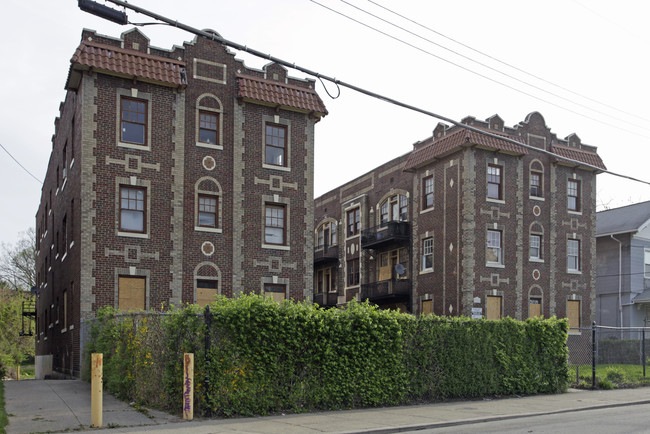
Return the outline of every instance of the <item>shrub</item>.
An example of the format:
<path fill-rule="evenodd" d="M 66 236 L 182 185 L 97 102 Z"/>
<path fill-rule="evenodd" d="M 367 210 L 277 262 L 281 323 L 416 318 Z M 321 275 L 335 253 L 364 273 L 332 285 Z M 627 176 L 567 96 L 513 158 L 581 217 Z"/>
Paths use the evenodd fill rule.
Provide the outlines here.
<path fill-rule="evenodd" d="M 622 369 L 615 367 L 608 367 L 605 371 L 605 378 L 609 381 L 613 383 L 618 384 L 624 383 L 625 378 L 625 374 Z"/>
<path fill-rule="evenodd" d="M 554 393 L 566 390 L 568 382 L 566 320 L 536 319 L 520 322 L 509 319 L 493 321 L 438 317 L 431 315 L 418 317 L 378 308 L 367 303 L 350 302 L 345 308 L 325 310 L 311 303 L 275 302 L 257 295 L 244 295 L 237 298 L 219 298 L 210 307 L 209 316 L 198 306 L 174 308 L 166 315 L 118 314 L 112 309 L 102 309 L 92 329 L 88 352 L 104 352 L 104 383 L 107 390 L 123 398 L 140 403 L 180 411 L 182 400 L 182 362 L 184 352 L 195 353 L 195 414 L 260 415 L 283 411 L 293 412 L 387 405 L 452 398 L 470 398 L 490 395 Z"/>
<path fill-rule="evenodd" d="M 599 379 L 598 382 L 599 387 L 604 390 L 610 390 L 614 389 L 614 384 L 609 380 L 605 378 L 606 379 Z"/>

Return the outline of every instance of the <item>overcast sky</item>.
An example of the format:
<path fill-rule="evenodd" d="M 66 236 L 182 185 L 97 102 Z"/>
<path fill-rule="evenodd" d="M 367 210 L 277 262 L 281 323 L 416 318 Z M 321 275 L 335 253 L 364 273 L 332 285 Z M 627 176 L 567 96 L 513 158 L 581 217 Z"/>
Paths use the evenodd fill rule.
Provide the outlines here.
<path fill-rule="evenodd" d="M 195 27 L 215 29 L 225 38 L 313 70 L 454 119 L 472 116 L 482 120 L 498 113 L 509 127 L 523 121 L 530 112 L 539 111 L 552 131 L 561 139 L 575 132 L 584 143 L 595 146 L 609 170 L 649 181 L 650 97 L 648 47 L 650 43 L 650 4 L 645 1 L 556 0 L 536 1 L 488 1 L 290 0 L 131 0 L 134 4 Z M 3 103 L 0 107 L 0 143 L 39 180 L 44 177 L 51 149 L 54 121 L 64 97 L 69 61 L 79 43 L 83 27 L 117 38 L 132 26 L 120 26 L 80 11 L 75 0 L 5 0 L 1 33 L 3 66 L 0 70 Z M 340 98 L 331 100 L 319 82 L 316 88 L 330 112 L 316 127 L 316 155 L 315 194 L 322 194 L 411 149 L 414 142 L 428 138 L 439 121 L 341 88 Z M 34 226 L 34 217 L 40 200 L 41 186 L 0 148 L 0 200 L 2 204 L 0 241 L 14 243 L 20 231 Z M 601 206 L 614 207 L 650 199 L 650 186 L 603 174 L 598 177 L 598 201 Z M 193 35 L 169 26 L 149 26 L 142 28 L 153 46 L 167 49 L 193 39 Z M 267 62 L 239 53 L 249 67 L 260 68 Z M 128 11 L 131 22 L 151 22 L 149 18 Z M 300 71 L 289 71 L 291 76 L 306 78 Z M 332 84 L 327 84 L 330 94 L 339 93 Z"/>

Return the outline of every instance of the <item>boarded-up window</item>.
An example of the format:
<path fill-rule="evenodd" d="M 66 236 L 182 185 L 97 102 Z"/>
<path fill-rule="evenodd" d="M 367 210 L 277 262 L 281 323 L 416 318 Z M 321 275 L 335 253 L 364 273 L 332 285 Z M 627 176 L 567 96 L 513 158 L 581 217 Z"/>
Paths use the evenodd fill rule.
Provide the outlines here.
<path fill-rule="evenodd" d="M 276 302 L 280 302 L 286 298 L 285 291 L 285 285 L 277 284 L 265 284 L 264 289 L 264 296 L 271 299 Z"/>
<path fill-rule="evenodd" d="M 145 309 L 146 278 L 142 277 L 124 277 L 120 276 L 118 284 L 118 293 L 119 297 L 118 302 L 118 308 L 123 311 L 130 310 L 138 310 Z"/>
<path fill-rule="evenodd" d="M 423 300 L 422 303 L 422 314 L 429 314 L 433 313 L 433 300 Z"/>
<path fill-rule="evenodd" d="M 214 301 L 217 293 L 218 287 L 218 281 L 214 280 L 197 280 L 197 287 L 196 302 L 199 306 L 203 307 Z"/>
<path fill-rule="evenodd" d="M 501 319 L 501 314 L 502 308 L 501 304 L 503 299 L 499 296 L 488 296 L 486 302 L 486 319 L 491 320 L 496 320 Z"/>
<path fill-rule="evenodd" d="M 567 303 L 567 316 L 570 330 L 571 329 L 580 327 L 580 300 L 569 300 Z M 579 330 L 574 330 L 572 331 L 576 332 Z"/>
<path fill-rule="evenodd" d="M 537 317 L 542 315 L 541 310 L 541 303 L 540 299 L 533 298 L 529 300 L 529 318 L 532 318 Z"/>

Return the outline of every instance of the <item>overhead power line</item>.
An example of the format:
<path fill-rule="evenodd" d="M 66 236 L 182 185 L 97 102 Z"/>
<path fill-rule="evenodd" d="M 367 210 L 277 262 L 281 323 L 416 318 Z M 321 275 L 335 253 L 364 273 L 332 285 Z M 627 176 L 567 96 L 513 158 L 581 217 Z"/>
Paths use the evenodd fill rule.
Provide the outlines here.
<path fill-rule="evenodd" d="M 613 116 L 601 110 L 599 110 L 543 88 L 537 85 L 521 79 L 511 74 L 498 69 L 436 42 L 401 26 L 368 11 L 345 0 L 339 0 L 343 3 L 348 5 L 353 8 L 385 23 L 451 53 L 464 59 L 502 75 L 510 79 L 552 96 L 583 108 L 619 121 L 627 124 L 650 132 L 650 128 L 635 124 L 625 119 Z M 517 69 L 517 70 L 525 73 L 525 71 Z"/>
<path fill-rule="evenodd" d="M 485 57 L 524 74 L 562 90 L 584 99 L 624 114 L 650 123 L 650 120 L 638 115 L 621 109 L 579 93 L 543 78 L 518 67 L 472 47 L 421 23 L 392 10 L 373 0 L 367 1 L 390 13 L 414 24 L 424 29 L 433 33 Z M 580 3 L 574 0 L 574 1 L 582 6 Z"/>
<path fill-rule="evenodd" d="M 0 146 L 20 167 L 34 179 L 42 185 L 44 183 L 40 180 L 35 176 L 18 161 L 1 143 Z"/>
<path fill-rule="evenodd" d="M 348 15 L 342 12 L 329 7 L 315 0 L 309 0 L 313 3 L 321 7 L 346 18 L 347 19 L 401 43 L 456 67 L 505 87 L 514 91 L 571 113 L 631 134 L 650 139 L 650 137 L 622 127 L 618 125 L 588 115 L 535 95 L 493 78 L 433 53 L 370 25 Z M 482 63 L 465 56 L 450 49 L 441 47 L 466 59 L 504 75 L 508 77 L 558 98 L 564 99 L 572 103 L 604 115 L 629 124 L 636 127 L 650 131 L 650 129 L 634 124 L 622 119 L 613 117 L 605 113 L 588 107 L 582 104 L 574 102 L 558 95 L 521 80 L 511 75 L 504 73 Z M 353 7 L 369 14 L 374 17 L 397 27 L 407 32 L 424 39 L 429 42 L 435 45 L 440 46 L 440 45 L 384 20 L 351 4 L 341 0 L 345 3 Z"/>
<path fill-rule="evenodd" d="M 120 0 L 107 0 L 113 3 L 150 17 L 202 37 L 219 42 L 221 44 L 237 50 L 242 51 L 278 64 L 333 83 L 339 86 L 348 88 L 360 93 L 424 115 L 438 119 L 464 129 L 514 144 L 576 165 L 649 185 L 650 183 L 633 177 L 613 172 L 573 159 L 517 141 L 508 137 L 496 134 L 459 122 L 447 117 L 371 91 L 320 73 L 248 47 L 244 45 L 228 40 L 215 33 L 203 31 L 163 16 L 130 3 Z"/>

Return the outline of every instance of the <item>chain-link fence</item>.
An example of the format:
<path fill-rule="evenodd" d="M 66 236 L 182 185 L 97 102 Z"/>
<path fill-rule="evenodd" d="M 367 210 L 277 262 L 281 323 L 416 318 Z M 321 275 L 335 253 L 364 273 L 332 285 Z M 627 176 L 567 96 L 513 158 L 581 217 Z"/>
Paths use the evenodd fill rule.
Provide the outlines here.
<path fill-rule="evenodd" d="M 599 326 L 595 324 L 589 328 L 570 328 L 567 342 L 572 379 L 576 385 L 586 386 L 590 379 L 591 387 L 595 388 L 599 377 L 603 377 L 604 368 L 611 371 L 625 367 L 636 367 L 633 371 L 639 371 L 639 375 L 646 379 L 646 367 L 650 353 L 650 328 L 644 327 L 613 327 Z"/>

